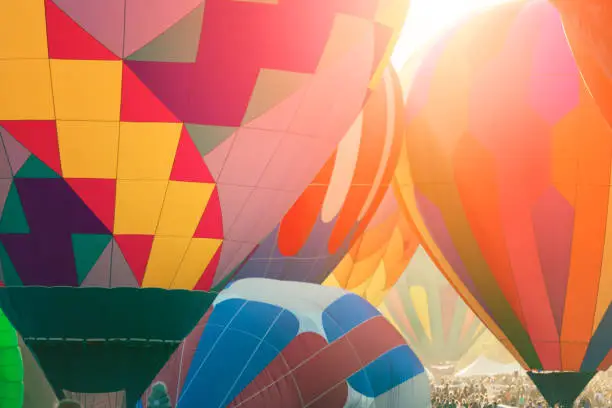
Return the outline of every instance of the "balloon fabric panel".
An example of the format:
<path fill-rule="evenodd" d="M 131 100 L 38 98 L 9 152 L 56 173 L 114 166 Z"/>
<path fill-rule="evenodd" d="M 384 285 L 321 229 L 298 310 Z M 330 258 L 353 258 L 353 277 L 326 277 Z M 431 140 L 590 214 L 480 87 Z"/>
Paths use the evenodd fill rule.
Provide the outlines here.
<path fill-rule="evenodd" d="M 379 207 L 363 234 L 357 240 L 323 284 L 329 286 L 342 287 L 365 298 L 374 305 L 380 304 L 388 291 L 392 288 L 408 264 L 418 245 L 418 237 L 400 210 L 393 189 L 389 187 Z"/>
<path fill-rule="evenodd" d="M 418 69 L 407 103 L 407 145 L 401 156 L 396 182 L 403 195 L 402 207 L 411 217 L 429 254 L 476 314 L 526 368 L 589 372 L 606 369 L 610 362 L 612 278 L 608 238 L 610 174 L 612 159 L 612 133 L 582 81 L 566 40 L 558 12 L 544 0 L 510 3 L 490 9 L 460 25 L 433 48 Z"/>
<path fill-rule="evenodd" d="M 343 407 L 348 401 L 373 403 L 377 406 L 393 408 L 410 396 L 420 408 L 428 406 L 428 386 L 423 367 L 401 337 L 376 309 L 359 297 L 337 288 L 327 288 L 305 283 L 287 282 L 251 278 L 235 282 L 219 295 L 213 309 L 205 320 L 203 329 L 189 336 L 185 341 L 189 350 L 197 343 L 195 353 L 183 354 L 185 347 L 179 349 L 155 380 L 168 381 L 177 391 L 177 408 L 199 407 L 204 400 L 212 407 L 258 407 L 262 406 L 305 407 Z M 186 379 L 176 382 L 177 366 L 188 371 Z"/>
<path fill-rule="evenodd" d="M 446 281 L 431 261 L 423 249 L 419 248 L 413 258 L 411 263 L 384 300 L 384 313 L 399 329 L 415 352 L 427 366 L 441 364 L 455 364 L 476 341 L 484 331 L 484 327 Z"/>
<path fill-rule="evenodd" d="M 311 1 L 265 4 L 258 1 L 192 0 L 146 2 L 139 0 L 82 1 L 60 0 L 0 3 L 0 90 L 0 196 L 3 212 L 0 222 L 0 255 L 7 285 L 142 287 L 208 290 L 231 272 L 278 222 L 327 159 L 362 108 L 368 92 L 377 86 L 408 7 L 407 0 Z"/>
<path fill-rule="evenodd" d="M 251 277 L 268 277 L 321 283 L 336 266 L 349 249 L 363 234 L 382 202 L 391 182 L 398 158 L 403 132 L 402 96 L 398 78 L 392 68 L 387 68 L 378 86 L 370 95 L 361 113 L 356 119 L 334 152 L 275 229 L 260 244 L 236 273 L 236 279 Z"/>
<path fill-rule="evenodd" d="M 612 8 L 609 2 L 602 0 L 582 0 L 578 1 L 560 0 L 554 0 L 550 2 L 559 8 L 563 20 L 564 30 L 569 41 L 582 75 L 591 94 L 594 98 L 607 122 L 612 124 L 612 32 L 609 27 L 609 22 L 612 18 Z"/>

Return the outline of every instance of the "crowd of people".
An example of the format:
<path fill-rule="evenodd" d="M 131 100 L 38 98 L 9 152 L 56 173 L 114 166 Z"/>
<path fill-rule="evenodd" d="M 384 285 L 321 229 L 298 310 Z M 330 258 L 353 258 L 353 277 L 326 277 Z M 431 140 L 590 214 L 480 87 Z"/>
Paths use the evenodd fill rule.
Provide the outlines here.
<path fill-rule="evenodd" d="M 431 387 L 432 399 L 432 408 L 491 408 L 508 407 L 531 408 L 550 408 L 529 377 L 516 373 L 512 375 L 499 375 L 495 376 L 466 378 L 461 379 L 450 377 L 443 378 L 439 381 L 432 381 Z M 578 399 L 575 406 L 581 408 L 612 408 L 612 376 L 607 374 L 600 374 L 593 379 Z"/>

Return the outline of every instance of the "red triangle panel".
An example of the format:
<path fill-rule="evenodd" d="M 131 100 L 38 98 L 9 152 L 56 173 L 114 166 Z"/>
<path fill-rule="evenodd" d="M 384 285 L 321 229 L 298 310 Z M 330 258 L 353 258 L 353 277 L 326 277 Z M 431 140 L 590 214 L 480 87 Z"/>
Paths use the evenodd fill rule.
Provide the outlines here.
<path fill-rule="evenodd" d="M 57 173 L 61 176 L 61 163 L 60 159 L 56 123 L 54 120 L 35 121 L 33 120 L 27 120 L 23 121 L 0 121 L 0 126 L 4 127 L 14 138 L 39 159 Z"/>
<path fill-rule="evenodd" d="M 94 38 L 73 20 L 54 3 L 50 0 L 46 0 L 46 12 L 47 34 L 49 59 L 95 60 L 118 60 L 119 58 Z"/>
<path fill-rule="evenodd" d="M 122 88 L 121 121 L 130 122 L 155 122 L 176 123 L 180 122 L 174 115 L 142 82 L 130 68 L 124 64 L 123 69 Z"/>
<path fill-rule="evenodd" d="M 141 285 L 143 280 L 152 247 L 154 236 L 152 235 L 115 235 L 115 240 L 119 246 L 139 285 Z"/>
<path fill-rule="evenodd" d="M 116 189 L 116 179 L 85 179 L 67 178 L 66 181 L 83 201 L 109 230 L 113 232 L 115 207 Z"/>

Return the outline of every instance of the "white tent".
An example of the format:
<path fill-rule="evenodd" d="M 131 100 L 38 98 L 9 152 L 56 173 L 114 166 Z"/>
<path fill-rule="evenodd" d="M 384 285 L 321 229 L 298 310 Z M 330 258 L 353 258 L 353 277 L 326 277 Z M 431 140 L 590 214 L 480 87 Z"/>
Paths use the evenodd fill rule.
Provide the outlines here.
<path fill-rule="evenodd" d="M 489 359 L 484 356 L 480 356 L 471 364 L 455 374 L 456 377 L 461 377 L 484 376 L 503 374 L 511 374 L 517 371 L 521 372 L 523 371 L 520 365 L 515 362 L 508 364 L 503 364 Z"/>

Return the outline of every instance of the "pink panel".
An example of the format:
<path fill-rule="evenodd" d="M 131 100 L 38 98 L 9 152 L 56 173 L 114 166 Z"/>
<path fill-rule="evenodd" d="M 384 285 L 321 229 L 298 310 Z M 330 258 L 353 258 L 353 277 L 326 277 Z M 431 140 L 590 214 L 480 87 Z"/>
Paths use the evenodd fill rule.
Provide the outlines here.
<path fill-rule="evenodd" d="M 224 166 L 219 178 L 219 183 L 252 186 L 256 185 L 263 172 L 273 156 L 280 143 L 283 133 L 274 131 L 241 128 L 237 132 L 235 141 L 228 155 Z"/>
<path fill-rule="evenodd" d="M 581 84 L 581 79 L 571 51 L 564 36 L 559 35 L 559 29 L 561 25 L 559 13 L 547 4 L 543 2 L 533 6 L 538 8 L 541 15 L 538 24 L 541 30 L 536 38 L 532 48 L 533 54 L 532 72 L 530 84 L 530 98 L 533 109 L 537 112 L 551 125 L 556 123 L 579 103 L 579 92 Z"/>
<path fill-rule="evenodd" d="M 325 161 L 329 158 L 331 149 L 329 144 L 311 137 L 292 134 L 286 134 L 264 172 L 258 186 L 262 188 L 281 189 L 288 191 L 297 191 L 302 192 L 312 180 L 313 176 L 324 165 Z"/>
<path fill-rule="evenodd" d="M 542 196 L 532 209 L 533 225 L 539 253 L 540 262 L 557 329 L 557 334 L 561 333 L 564 306 L 570 266 L 572 238 L 574 229 L 574 209 L 552 185 Z"/>
<path fill-rule="evenodd" d="M 372 63 L 372 51 L 374 47 L 373 32 L 370 32 L 370 36 L 342 57 L 333 65 L 324 70 L 320 70 L 314 78 L 301 106 L 294 118 L 290 127 L 290 132 L 320 138 L 325 138 L 328 143 L 338 143 L 355 118 L 355 114 L 359 112 L 368 89 L 362 85 L 369 83 Z M 339 93 L 342 97 L 338 98 Z"/>
<path fill-rule="evenodd" d="M 227 238 L 233 224 L 247 203 L 247 201 L 254 190 L 254 187 L 234 186 L 233 185 L 217 184 L 222 213 L 223 226 L 224 236 Z"/>
<path fill-rule="evenodd" d="M 237 132 L 236 132 L 216 147 L 204 157 L 204 161 L 206 164 L 211 174 L 215 180 L 218 180 L 230 151 L 236 139 Z"/>
<path fill-rule="evenodd" d="M 161 34 L 205 1 L 206 0 L 130 0 L 126 2 L 125 20 L 125 34 L 124 55 L 127 56 L 139 49 Z"/>

